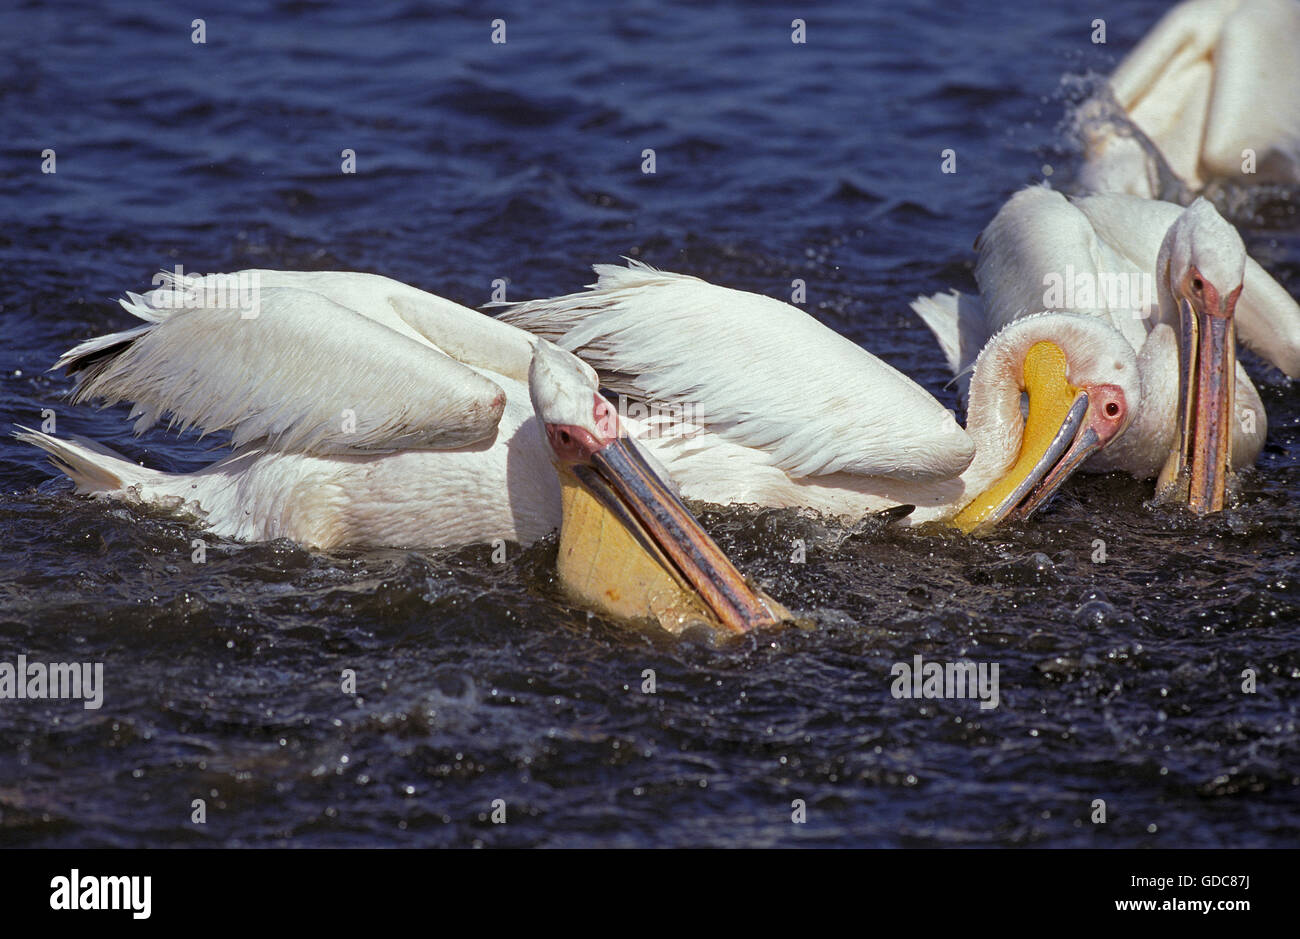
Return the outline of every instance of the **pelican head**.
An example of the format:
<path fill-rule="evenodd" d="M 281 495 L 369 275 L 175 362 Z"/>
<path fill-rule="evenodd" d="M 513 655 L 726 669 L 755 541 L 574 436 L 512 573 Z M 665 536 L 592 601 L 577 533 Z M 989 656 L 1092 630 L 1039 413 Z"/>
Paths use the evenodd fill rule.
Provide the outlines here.
<path fill-rule="evenodd" d="M 529 369 L 530 399 L 550 443 L 561 484 L 563 502 L 558 569 L 567 590 L 582 602 L 616 616 L 633 619 L 651 618 L 674 633 L 700 620 L 735 634 L 792 619 L 780 604 L 748 584 L 622 429 L 615 409 L 599 393 L 596 372 L 584 362 L 544 340 L 539 340 Z"/>
<path fill-rule="evenodd" d="M 1136 354 L 1116 329 L 1099 319 L 1076 313 L 1039 313 L 1013 321 L 990 340 L 978 357 L 971 380 L 967 430 L 976 441 L 976 458 L 966 476 L 977 495 L 953 520 L 964 531 L 985 531 L 1007 518 L 1025 518 L 1049 499 L 1085 460 L 1105 447 L 1126 429 L 1140 402 L 1140 382 Z M 1028 412 L 1022 412 L 1022 393 L 1027 398 Z"/>
<path fill-rule="evenodd" d="M 1156 484 L 1159 498 L 1184 502 L 1199 515 L 1223 509 L 1229 465 L 1236 376 L 1235 308 L 1243 286 L 1246 252 L 1239 234 L 1207 201 L 1199 197 L 1176 218 L 1164 237 L 1158 258 L 1162 316 L 1170 316 L 1176 309 L 1179 338 L 1179 401 L 1176 441 Z"/>

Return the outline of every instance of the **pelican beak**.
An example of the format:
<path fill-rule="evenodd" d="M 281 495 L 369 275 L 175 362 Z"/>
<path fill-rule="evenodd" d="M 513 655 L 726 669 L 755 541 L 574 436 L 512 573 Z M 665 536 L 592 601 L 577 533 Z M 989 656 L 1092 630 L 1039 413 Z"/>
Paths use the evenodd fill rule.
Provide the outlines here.
<path fill-rule="evenodd" d="M 790 616 L 782 607 L 750 585 L 679 499 L 648 464 L 634 441 L 628 437 L 618 437 L 593 454 L 588 466 L 574 466 L 576 478 L 617 517 L 648 552 L 658 556 L 663 567 L 689 585 L 723 628 L 735 634 L 777 624 Z"/>
<path fill-rule="evenodd" d="M 1202 281 L 1195 269 L 1188 273 L 1201 285 L 1179 299 L 1180 325 L 1179 399 L 1176 446 L 1163 467 L 1157 485 L 1157 497 L 1163 501 L 1185 501 L 1193 512 L 1203 515 L 1223 510 L 1229 471 L 1236 377 L 1235 309 L 1241 285 L 1223 299 L 1209 281 Z"/>
<path fill-rule="evenodd" d="M 603 440 L 580 427 L 569 425 L 545 425 L 560 466 L 565 498 L 559 564 L 571 593 L 612 613 L 636 617 L 650 615 L 672 631 L 674 619 L 686 605 L 702 613 L 720 629 L 737 634 L 794 620 L 782 605 L 749 584 L 676 495 L 648 463 L 635 441 L 625 435 L 603 398 L 596 405 Z"/>
<path fill-rule="evenodd" d="M 1065 354 L 1053 343 L 1041 342 L 1030 349 L 1025 362 L 1026 388 L 1029 395 L 1029 412 L 1026 419 L 1019 455 L 1010 470 L 988 490 L 980 494 L 957 515 L 953 522 L 966 533 L 983 534 L 1007 519 L 1024 519 L 1049 500 L 1084 461 L 1107 445 L 1126 425 L 1126 402 L 1122 389 L 1115 385 L 1097 384 L 1081 390 L 1067 382 Z"/>
<path fill-rule="evenodd" d="M 1123 395 L 1116 386 L 1100 385 L 1088 390 L 1080 391 L 1043 457 L 1028 477 L 1042 476 L 1024 498 L 1009 508 L 1007 517 L 1024 520 L 1052 497 L 1061 486 L 1087 459 L 1107 445 L 1119 431 L 1123 421 L 1117 419 L 1121 413 L 1116 396 L 1122 401 Z"/>

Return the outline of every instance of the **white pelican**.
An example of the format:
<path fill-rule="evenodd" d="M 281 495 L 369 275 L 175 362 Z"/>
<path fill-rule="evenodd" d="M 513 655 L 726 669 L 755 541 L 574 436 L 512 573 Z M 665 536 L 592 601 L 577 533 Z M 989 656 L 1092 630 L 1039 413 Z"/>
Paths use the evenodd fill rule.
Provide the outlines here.
<path fill-rule="evenodd" d="M 186 512 L 217 536 L 249 541 L 283 537 L 322 549 L 340 545 L 439 546 L 503 539 L 527 543 L 560 528 L 559 571 L 566 589 L 582 602 L 616 616 L 654 619 L 672 632 L 699 621 L 737 632 L 788 618 L 779 604 L 749 586 L 625 436 L 591 369 L 576 358 L 501 322 L 396 281 L 370 274 L 251 271 L 171 284 L 120 302 L 147 325 L 83 342 L 57 362 L 79 378 L 72 400 L 134 401 L 137 433 L 169 415 L 171 423 L 233 433 L 234 454 L 192 473 L 171 474 L 141 467 L 98 444 L 25 430 L 17 436 L 47 451 L 82 492 Z M 214 302 L 227 283 L 253 284 L 253 303 Z"/>
<path fill-rule="evenodd" d="M 629 268 L 597 264 L 598 282 L 587 292 L 515 305 L 501 317 L 575 352 L 598 370 L 605 388 L 633 399 L 624 423 L 667 469 L 686 497 L 706 502 L 808 507 L 826 514 L 855 518 L 903 503 L 917 506 L 907 522 L 950 519 L 965 530 L 988 527 L 1013 514 L 1026 515 L 1055 491 L 1079 462 L 1108 443 L 1124 426 L 1138 389 L 1136 356 L 1111 327 L 1087 316 L 1053 315 L 1023 320 L 998 333 L 976 365 L 966 431 L 922 388 L 857 345 L 784 302 L 630 262 Z M 1029 418 L 1021 417 L 1021 393 L 1029 392 Z"/>
<path fill-rule="evenodd" d="M 1172 8 L 1119 65 L 1109 80 L 1109 90 L 1123 115 L 1107 118 L 1108 103 L 1096 100 L 1085 105 L 1080 114 L 1086 159 L 1080 181 L 1091 191 L 1128 193 L 1149 198 L 1168 197 L 1168 185 L 1162 185 L 1162 171 L 1169 170 L 1193 193 L 1215 178 L 1242 183 L 1300 183 L 1300 0 L 1189 0 Z"/>
<path fill-rule="evenodd" d="M 1187 208 L 1122 194 L 1101 194 L 1072 200 L 1044 187 L 1029 187 L 1011 197 L 977 240 L 976 278 L 982 296 L 977 300 L 955 293 L 916 300 L 912 307 L 933 330 L 955 373 L 960 375 L 990 334 L 1019 318 L 1062 306 L 1110 322 L 1138 352 L 1142 402 L 1124 436 L 1090 459 L 1087 469 L 1096 472 L 1123 470 L 1143 480 L 1164 472 L 1159 488 L 1166 497 L 1173 482 L 1189 487 L 1185 499 L 1199 513 L 1222 508 L 1229 441 L 1233 468 L 1253 465 L 1265 438 L 1268 422 L 1257 392 L 1235 356 L 1234 334 L 1291 377 L 1300 374 L 1300 306 L 1248 255 L 1237 232 L 1202 198 Z"/>

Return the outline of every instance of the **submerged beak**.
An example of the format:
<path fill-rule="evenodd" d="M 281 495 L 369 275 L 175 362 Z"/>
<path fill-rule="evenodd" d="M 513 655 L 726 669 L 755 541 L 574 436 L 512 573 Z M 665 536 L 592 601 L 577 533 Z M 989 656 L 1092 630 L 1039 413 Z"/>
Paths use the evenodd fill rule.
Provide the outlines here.
<path fill-rule="evenodd" d="M 633 441 L 621 435 L 593 452 L 587 462 L 571 467 L 578 480 L 682 586 L 695 594 L 723 628 L 736 634 L 790 620 L 790 615 L 781 605 L 749 585 L 744 578 L 680 500 L 648 464 Z"/>
<path fill-rule="evenodd" d="M 1184 501 L 1196 514 L 1207 514 L 1223 510 L 1230 463 L 1231 430 L 1234 415 L 1235 377 L 1235 308 L 1241 286 L 1222 300 L 1208 283 L 1201 294 L 1179 299 L 1180 335 L 1178 438 L 1157 482 L 1157 496 L 1166 501 Z"/>
<path fill-rule="evenodd" d="M 1099 419 L 1087 391 L 1079 391 L 1047 447 L 1029 461 L 1023 470 L 1016 485 L 991 508 L 969 531 L 982 534 L 1005 520 L 1023 520 L 1048 501 L 1083 462 L 1103 447 L 1113 434 L 1108 434 L 1107 422 Z"/>
<path fill-rule="evenodd" d="M 1102 412 L 1107 405 L 1098 406 L 1087 391 L 1080 391 L 1047 451 L 1028 477 L 1027 482 L 1038 476 L 1039 480 L 1031 487 L 1023 499 L 1008 507 L 1008 518 L 1025 519 L 1050 499 L 1067 479 L 1092 455 L 1102 449 L 1114 434 L 1111 428 L 1113 422 Z"/>
<path fill-rule="evenodd" d="M 650 466 L 634 441 L 624 436 L 607 405 L 597 401 L 597 416 L 604 440 L 572 425 L 546 425 L 561 466 L 570 471 L 578 487 L 600 507 L 592 512 L 577 512 L 560 531 L 562 563 L 574 562 L 579 592 L 608 609 L 637 617 L 644 609 L 641 602 L 662 603 L 664 588 L 714 618 L 715 624 L 735 634 L 794 620 L 783 606 L 750 585 L 681 501 Z M 578 554 L 569 556 L 564 546 L 569 536 Z"/>
<path fill-rule="evenodd" d="M 1000 480 L 966 506 L 953 520 L 966 533 L 985 533 L 1006 519 L 1024 519 L 1048 501 L 1084 461 L 1108 444 L 1125 425 L 1126 403 L 1122 389 L 1101 383 L 1082 390 L 1068 383 L 1064 355 L 1055 344 L 1041 343 L 1030 349 L 1025 365 L 1029 405 L 1019 456 L 1010 470 Z"/>

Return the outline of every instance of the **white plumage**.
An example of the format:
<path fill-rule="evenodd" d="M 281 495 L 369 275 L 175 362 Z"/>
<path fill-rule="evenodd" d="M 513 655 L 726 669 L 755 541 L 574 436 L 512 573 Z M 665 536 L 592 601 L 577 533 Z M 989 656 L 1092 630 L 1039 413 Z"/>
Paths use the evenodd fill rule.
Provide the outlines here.
<path fill-rule="evenodd" d="M 1236 307 L 1237 336 L 1288 375 L 1300 375 L 1300 306 L 1246 253 L 1236 232 L 1202 199 L 1187 208 L 1115 193 L 1071 199 L 1044 187 L 1029 187 L 1012 196 L 977 239 L 979 299 L 953 294 L 918 299 L 912 307 L 933 330 L 955 373 L 961 375 L 989 334 L 1021 318 L 1051 308 L 1053 285 L 1069 282 L 1093 287 L 1078 290 L 1071 310 L 1103 320 L 1123 336 L 1138 354 L 1142 403 L 1125 434 L 1088 462 L 1086 469 L 1101 472 L 1120 469 L 1144 479 L 1158 474 L 1173 444 L 1177 412 L 1179 341 L 1177 311 L 1169 287 L 1194 266 L 1226 292 L 1243 285 Z M 1245 370 L 1238 364 L 1232 464 L 1242 466 L 1254 463 L 1268 428 L 1262 403 Z"/>
<path fill-rule="evenodd" d="M 595 366 L 606 388 L 626 395 L 638 404 L 679 410 L 685 419 L 669 432 L 629 420 L 642 445 L 659 459 L 687 497 L 707 502 L 809 507 L 826 514 L 856 517 L 901 503 L 917 505 L 910 522 L 950 518 L 1008 469 L 1020 450 L 1022 423 L 1018 368 L 1027 349 L 1040 339 L 1059 337 L 1072 348 L 1080 381 L 1093 371 L 1136 392 L 1136 365 L 1128 348 L 1097 338 L 1106 328 L 1084 317 L 1046 317 L 1008 329 L 994 345 L 980 382 L 985 388 L 964 432 L 951 413 L 913 381 L 796 308 L 776 300 L 630 262 L 628 267 L 597 265 L 598 282 L 586 292 L 514 305 L 500 318 L 549 339 Z"/>
<path fill-rule="evenodd" d="M 1091 108 L 1083 114 L 1087 157 L 1081 180 L 1092 191 L 1122 192 L 1150 198 L 1162 195 L 1161 162 L 1190 190 L 1197 191 L 1216 178 L 1239 183 L 1300 183 L 1300 4 L 1295 0 L 1188 0 L 1169 11 L 1121 63 L 1109 80 L 1109 89 L 1124 114 L 1120 121 L 1096 120 Z M 1157 159 L 1126 124 L 1129 120 L 1158 152 Z M 1254 172 L 1244 172 L 1253 153 Z"/>
<path fill-rule="evenodd" d="M 909 378 L 788 304 L 763 296 L 713 285 L 694 277 L 665 273 L 634 262 L 631 266 L 595 265 L 600 283 L 589 293 L 515 307 L 501 318 L 558 341 L 603 373 L 605 388 L 658 402 L 684 404 L 717 435 L 738 446 L 762 450 L 773 465 L 795 476 L 823 476 L 838 473 L 915 480 L 943 479 L 958 474 L 968 465 L 974 450 L 951 415 Z M 808 415 L 844 418 L 833 434 Z M 704 356 L 717 359 L 717 369 L 699 368 Z"/>
<path fill-rule="evenodd" d="M 559 488 L 548 444 L 532 409 L 527 381 L 535 338 L 481 314 L 387 278 L 369 274 L 256 271 L 236 275 L 259 286 L 255 317 L 236 307 L 190 306 L 185 287 L 177 283 L 122 302 L 148 325 L 80 344 L 58 362 L 79 374 L 74 400 L 135 401 L 138 431 L 165 417 L 178 426 L 231 431 L 236 453 L 194 473 L 171 474 L 140 467 L 96 443 L 24 431 L 20 437 L 47 450 L 83 491 L 189 511 L 215 534 L 247 541 L 284 537 L 319 547 L 347 544 L 426 546 L 477 542 L 500 538 L 528 543 L 557 528 L 560 518 Z"/>
<path fill-rule="evenodd" d="M 518 329 L 389 279 L 365 274 L 248 271 L 171 284 L 122 304 L 149 325 L 82 343 L 59 361 L 80 380 L 74 399 L 136 400 L 140 429 L 168 416 L 174 424 L 232 432 L 236 453 L 194 473 L 170 474 L 139 467 L 96 443 L 24 430 L 17 436 L 49 452 L 82 492 L 192 513 L 219 536 L 245 540 L 288 538 L 316 548 L 340 545 L 425 547 L 504 539 L 528 542 L 559 528 L 558 580 L 573 599 L 615 617 L 655 621 L 673 633 L 699 622 L 736 633 L 789 621 L 789 613 L 740 574 L 620 427 L 590 365 Z"/>

